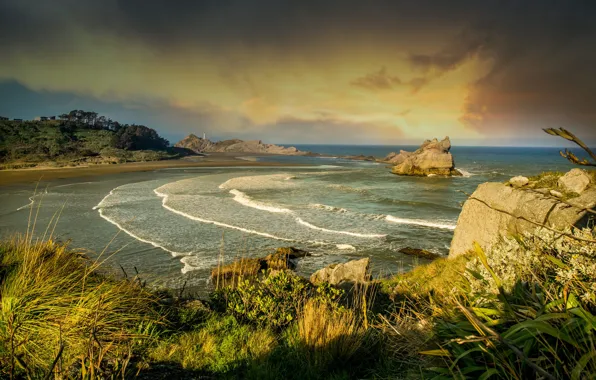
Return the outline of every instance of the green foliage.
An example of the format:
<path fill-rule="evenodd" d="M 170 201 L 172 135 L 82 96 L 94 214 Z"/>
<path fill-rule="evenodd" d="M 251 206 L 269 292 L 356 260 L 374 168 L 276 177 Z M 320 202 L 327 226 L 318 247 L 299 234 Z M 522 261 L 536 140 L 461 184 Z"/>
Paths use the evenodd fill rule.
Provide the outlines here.
<path fill-rule="evenodd" d="M 145 161 L 157 160 L 180 155 L 180 151 L 167 154 L 163 151 L 168 148 L 168 141 L 159 136 L 155 130 L 141 125 L 123 125 L 96 114 L 98 113 L 75 110 L 62 115 L 63 120 L 49 121 L 26 121 L 22 122 L 8 121 L 0 121 L 0 162 L 4 163 L 5 168 L 22 166 L 27 163 L 46 163 L 51 160 L 71 164 L 78 164 L 83 162 L 100 163 L 106 152 L 113 152 L 117 151 L 121 153 L 109 155 L 107 162 Z"/>
<path fill-rule="evenodd" d="M 336 302 L 343 292 L 326 284 L 315 287 L 304 279 L 288 271 L 280 271 L 271 274 L 263 281 L 244 279 L 240 280 L 235 287 L 226 287 L 213 293 L 212 298 L 213 303 L 221 310 L 231 313 L 241 319 L 259 325 L 264 325 L 279 328 L 287 326 L 294 321 L 297 314 L 297 310 L 308 298 L 313 297 L 326 302 Z"/>
<path fill-rule="evenodd" d="M 549 231 L 539 230 L 518 240 L 506 240 L 487 255 L 477 246 L 477 260 L 472 260 L 468 266 L 468 278 L 471 284 L 470 291 L 466 293 L 460 292 L 452 305 L 457 312 L 451 315 L 436 319 L 435 340 L 442 347 L 441 354 L 449 359 L 447 367 L 439 367 L 434 370 L 444 378 L 455 377 L 465 379 L 487 378 L 491 376 L 498 378 L 562 378 L 577 379 L 588 378 L 596 372 L 596 305 L 594 301 L 594 255 L 596 248 L 593 244 L 579 241 L 569 237 L 553 236 Z M 584 237 L 592 232 L 579 230 L 574 232 Z"/>
<path fill-rule="evenodd" d="M 269 353 L 277 344 L 275 335 L 269 329 L 261 329 L 241 324 L 232 316 L 214 315 L 204 323 L 196 326 L 194 331 L 176 335 L 166 341 L 160 342 L 149 354 L 150 360 L 158 362 L 179 363 L 183 368 L 225 374 L 243 367 Z"/>

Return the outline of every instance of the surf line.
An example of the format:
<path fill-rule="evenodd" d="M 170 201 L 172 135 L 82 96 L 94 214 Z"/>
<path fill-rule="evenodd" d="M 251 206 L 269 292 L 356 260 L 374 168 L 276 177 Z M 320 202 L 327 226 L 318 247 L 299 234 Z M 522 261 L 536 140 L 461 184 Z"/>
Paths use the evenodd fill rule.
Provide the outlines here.
<path fill-rule="evenodd" d="M 235 189 L 233 189 L 228 192 L 235 196 L 233 200 L 246 206 L 257 209 L 274 213 L 285 213 L 295 215 L 292 210 L 281 208 L 260 203 L 252 200 L 249 196 L 242 192 Z M 296 222 L 308 228 L 321 231 L 326 233 L 330 233 L 346 235 L 363 238 L 382 238 L 388 236 L 385 234 L 366 234 L 354 232 L 337 230 L 332 230 L 316 226 L 298 217 L 295 217 Z"/>
<path fill-rule="evenodd" d="M 154 247 L 159 248 L 169 253 L 174 257 L 187 256 L 191 254 L 192 252 L 183 253 L 170 250 L 159 244 L 149 240 L 144 239 L 133 233 L 125 228 L 117 222 L 104 215 L 101 205 L 102 202 L 113 193 L 113 189 L 108 195 L 106 195 L 99 204 L 92 208 L 94 210 L 98 210 L 100 216 L 105 220 L 114 225 L 119 229 L 124 232 L 128 235 L 137 240 L 151 245 Z"/>
<path fill-rule="evenodd" d="M 296 242 L 296 239 L 289 239 L 280 237 L 266 233 L 247 229 L 242 227 L 231 225 L 225 223 L 204 219 L 190 215 L 181 211 L 175 209 L 167 205 L 168 195 L 160 192 L 159 193 L 158 189 L 153 189 L 154 193 L 158 196 L 162 198 L 162 206 L 168 210 L 172 212 L 190 219 L 204 223 L 208 224 L 212 224 L 226 228 L 238 230 L 247 233 L 254 234 L 265 237 L 277 240 L 292 242 Z"/>
<path fill-rule="evenodd" d="M 409 219 L 399 218 L 389 215 L 387 215 L 385 219 L 389 222 L 398 224 L 415 225 L 426 227 L 436 228 L 441 229 L 455 230 L 456 226 L 448 224 L 430 222 L 422 220 Z"/>

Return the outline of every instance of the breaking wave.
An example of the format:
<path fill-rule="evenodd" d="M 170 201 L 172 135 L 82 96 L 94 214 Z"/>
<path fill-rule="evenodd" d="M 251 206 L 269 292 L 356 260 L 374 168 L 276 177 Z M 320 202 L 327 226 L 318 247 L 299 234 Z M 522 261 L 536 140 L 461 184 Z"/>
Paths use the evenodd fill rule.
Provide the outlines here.
<path fill-rule="evenodd" d="M 386 220 L 393 223 L 411 225 L 415 225 L 427 227 L 443 229 L 454 230 L 456 226 L 452 224 L 441 223 L 423 220 L 414 219 L 410 219 L 400 218 L 389 215 L 387 215 Z"/>
<path fill-rule="evenodd" d="M 292 211 L 288 209 L 282 208 L 277 207 L 263 203 L 255 201 L 250 197 L 244 193 L 235 189 L 233 189 L 229 192 L 235 196 L 233 200 L 245 206 L 265 211 L 276 213 L 292 213 Z"/>

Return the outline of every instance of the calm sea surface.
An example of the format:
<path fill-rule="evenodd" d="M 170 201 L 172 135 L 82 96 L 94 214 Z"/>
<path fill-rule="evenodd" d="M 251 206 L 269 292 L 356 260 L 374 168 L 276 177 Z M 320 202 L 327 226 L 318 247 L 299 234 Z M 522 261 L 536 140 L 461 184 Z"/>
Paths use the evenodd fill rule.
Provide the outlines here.
<path fill-rule="evenodd" d="M 42 236 L 54 215 L 60 213 L 54 234 L 61 240 L 71 239 L 73 247 L 84 247 L 101 254 L 112 267 L 121 266 L 129 273 L 139 272 L 143 278 L 158 286 L 179 287 L 184 283 L 199 287 L 207 281 L 209 270 L 216 265 L 220 253 L 227 262 L 238 256 L 263 256 L 278 246 L 293 246 L 308 250 L 313 255 L 300 261 L 298 272 L 307 275 L 328 264 L 366 256 L 371 257 L 375 274 L 385 275 L 409 269 L 420 262 L 397 251 L 405 247 L 423 248 L 443 255 L 447 254 L 461 206 L 466 197 L 462 192 L 471 193 L 481 182 L 504 181 L 515 175 L 532 175 L 548 170 L 566 171 L 573 167 L 559 156 L 557 148 L 516 148 L 454 147 L 452 151 L 457 168 L 465 174 L 461 178 L 413 178 L 393 176 L 385 165 L 334 158 L 288 157 L 267 157 L 259 160 L 305 164 L 290 168 L 254 168 L 180 169 L 53 181 L 40 185 L 37 195 L 33 196 L 34 185 L 0 187 L 0 232 L 5 235 L 26 231 L 30 214 L 37 217 L 35 231 Z M 299 149 L 324 153 L 334 156 L 360 154 L 382 157 L 392 151 L 416 149 L 409 146 L 350 146 L 300 145 Z"/>

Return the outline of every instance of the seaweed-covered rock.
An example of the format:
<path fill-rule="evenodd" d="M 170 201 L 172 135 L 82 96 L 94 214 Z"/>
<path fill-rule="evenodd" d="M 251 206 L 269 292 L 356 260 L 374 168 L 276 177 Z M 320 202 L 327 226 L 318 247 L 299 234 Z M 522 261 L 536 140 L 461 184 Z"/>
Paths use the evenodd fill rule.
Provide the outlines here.
<path fill-rule="evenodd" d="M 407 247 L 406 247 L 399 250 L 400 253 L 403 253 L 407 255 L 419 257 L 426 259 L 433 260 L 438 258 L 442 256 L 435 253 L 422 249 Z"/>

